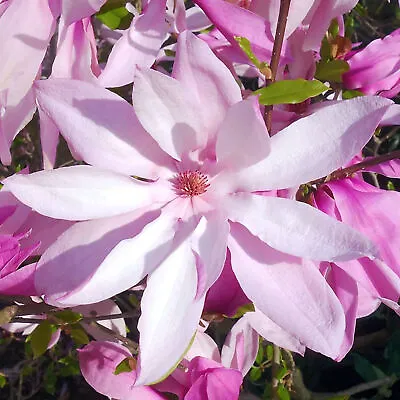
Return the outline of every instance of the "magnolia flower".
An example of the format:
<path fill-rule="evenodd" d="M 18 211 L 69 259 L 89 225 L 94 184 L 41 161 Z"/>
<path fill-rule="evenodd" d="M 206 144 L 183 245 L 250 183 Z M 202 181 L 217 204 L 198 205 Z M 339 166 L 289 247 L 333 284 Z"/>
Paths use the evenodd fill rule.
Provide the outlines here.
<path fill-rule="evenodd" d="M 350 53 L 352 54 L 346 59 L 350 66 L 350 70 L 343 75 L 343 83 L 345 88 L 352 89 L 356 89 L 366 94 L 379 94 L 385 97 L 395 97 L 400 91 L 400 28 L 393 32 L 382 39 L 378 39 L 373 41 L 367 46 L 359 51 Z"/>
<path fill-rule="evenodd" d="M 343 260 L 376 255 L 373 244 L 358 232 L 304 203 L 260 194 L 255 192 L 292 187 L 325 175 L 347 163 L 366 143 L 392 101 L 378 97 L 363 97 L 337 103 L 297 121 L 270 139 L 266 131 L 255 96 L 242 101 L 239 87 L 228 70 L 214 55 L 205 43 L 190 33 L 184 32 L 179 37 L 172 78 L 151 69 L 137 71 L 133 98 L 134 108 L 115 94 L 86 82 L 53 79 L 37 83 L 37 97 L 41 108 L 49 115 L 66 139 L 90 165 L 77 166 L 10 177 L 4 181 L 5 188 L 39 213 L 55 218 L 83 221 L 73 225 L 43 254 L 36 271 L 36 286 L 48 303 L 67 306 L 97 302 L 130 288 L 147 276 L 147 286 L 141 302 L 139 371 L 136 385 L 157 381 L 167 374 L 182 357 L 196 329 L 203 307 L 205 295 L 222 271 L 228 246 L 231 253 L 232 268 L 246 296 L 275 323 L 297 337 L 308 347 L 334 357 L 341 343 L 344 329 L 344 315 L 339 302 L 317 268 L 302 264 L 300 257 L 317 260 Z"/>
<path fill-rule="evenodd" d="M 34 96 L 32 90 L 32 85 L 40 71 L 41 64 L 45 55 L 51 38 L 55 30 L 57 18 L 62 15 L 65 26 L 94 14 L 106 0 L 16 0 L 3 3 L 0 9 L 0 57 L 2 61 L 0 65 L 0 156 L 2 163 L 7 165 L 11 163 L 10 146 L 17 133 L 31 120 L 36 108 Z M 24 19 L 21 24 L 22 14 Z"/>

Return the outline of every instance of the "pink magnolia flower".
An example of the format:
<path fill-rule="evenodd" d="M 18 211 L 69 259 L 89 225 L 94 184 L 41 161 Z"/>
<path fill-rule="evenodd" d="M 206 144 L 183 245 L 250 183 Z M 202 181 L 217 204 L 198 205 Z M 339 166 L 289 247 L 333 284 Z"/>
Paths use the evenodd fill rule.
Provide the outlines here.
<path fill-rule="evenodd" d="M 131 353 L 125 347 L 118 343 L 103 341 L 93 341 L 78 352 L 79 361 L 82 374 L 86 381 L 98 392 L 113 399 L 122 400 L 133 400 L 137 399 L 146 400 L 161 400 L 165 398 L 155 390 L 150 387 L 145 386 L 133 387 L 136 377 L 136 371 L 126 372 L 115 374 L 116 368 L 124 359 L 132 357 Z"/>
<path fill-rule="evenodd" d="M 343 75 L 343 83 L 346 88 L 351 89 L 356 89 L 366 94 L 378 94 L 385 97 L 395 97 L 400 91 L 400 28 L 393 32 L 382 39 L 378 39 L 373 41 L 365 48 L 352 54 L 347 60 L 350 66 L 350 70 Z"/>
<path fill-rule="evenodd" d="M 117 95 L 86 82 L 62 80 L 50 80 L 37 83 L 37 96 L 40 106 L 53 120 L 64 136 L 90 165 L 78 166 L 7 178 L 4 187 L 36 211 L 50 217 L 83 221 L 73 225 L 42 255 L 36 274 L 36 287 L 49 303 L 65 305 L 85 304 L 100 301 L 135 285 L 148 275 L 146 289 L 141 302 L 139 375 L 136 384 L 151 383 L 161 378 L 180 360 L 196 329 L 203 307 L 205 295 L 222 271 L 228 246 L 231 253 L 232 268 L 246 296 L 273 321 L 300 338 L 306 346 L 331 356 L 335 354 L 342 340 L 345 319 L 340 304 L 318 270 L 302 264 L 300 257 L 317 260 L 346 260 L 377 254 L 371 242 L 354 230 L 306 204 L 287 199 L 260 195 L 254 192 L 293 187 L 325 175 L 347 163 L 366 143 L 392 101 L 378 97 L 364 97 L 336 103 L 296 122 L 269 139 L 255 97 L 241 101 L 240 89 L 230 73 L 203 41 L 186 31 L 179 36 L 173 78 L 152 70 L 137 71 L 133 98 L 134 109 Z"/>
<path fill-rule="evenodd" d="M 211 337 L 204 332 L 198 330 L 190 348 L 180 366 L 167 379 L 154 386 L 157 390 L 176 394 L 178 399 L 189 400 L 205 400 L 220 399 L 233 400 L 238 399 L 243 377 L 248 373 L 256 358 L 259 346 L 259 338 L 257 332 L 251 327 L 246 318 L 241 318 L 233 327 L 229 333 L 222 348 L 221 355 L 217 345 Z"/>
<path fill-rule="evenodd" d="M 57 18 L 62 15 L 66 25 L 87 17 L 98 11 L 105 0 L 32 0 L 28 1 L 22 0 L 6 1 L 0 10 L 0 57 L 2 61 L 0 65 L 0 156 L 2 163 L 7 165 L 11 163 L 10 146 L 17 133 L 31 120 L 36 109 L 35 100 L 32 90 L 32 85 L 38 74 L 50 40 L 55 30 Z M 21 24 L 21 15 L 25 17 Z"/>
<path fill-rule="evenodd" d="M 22 247 L 20 242 L 30 235 L 30 231 L 25 231 L 24 233 L 16 235 L 10 235 L 0 234 L 0 293 L 4 295 L 17 295 L 28 296 L 37 294 L 34 284 L 34 274 L 36 263 L 29 264 L 24 267 L 19 268 L 22 263 L 40 246 L 38 242 L 30 246 L 26 246 Z M 15 212 L 15 208 L 9 206 L 0 208 L 0 225 Z"/>
<path fill-rule="evenodd" d="M 165 20 L 166 14 L 166 0 L 149 0 L 145 6 L 142 14 L 133 18 L 130 28 L 125 31 L 120 39 L 115 44 L 110 54 L 106 65 L 99 78 L 99 83 L 106 87 L 113 87 L 122 86 L 131 83 L 134 79 L 136 68 L 139 64 L 142 67 L 151 67 L 157 56 L 160 48 L 167 35 L 168 26 Z"/>
<path fill-rule="evenodd" d="M 382 302 L 392 308 L 399 314 L 399 307 L 397 303 L 400 293 L 400 271 L 397 260 L 400 255 L 396 244 L 400 238 L 400 232 L 398 228 L 400 221 L 400 216 L 395 205 L 399 200 L 399 192 L 381 190 L 365 182 L 358 175 L 348 179 L 329 182 L 321 187 L 314 196 L 318 208 L 362 232 L 377 244 L 382 261 L 378 260 L 370 260 L 364 257 L 357 260 L 321 264 L 321 268 L 327 280 L 341 302 L 346 316 L 346 333 L 337 360 L 343 359 L 353 344 L 356 318 L 368 315 L 374 311 Z M 382 170 L 389 170 L 384 165 Z"/>

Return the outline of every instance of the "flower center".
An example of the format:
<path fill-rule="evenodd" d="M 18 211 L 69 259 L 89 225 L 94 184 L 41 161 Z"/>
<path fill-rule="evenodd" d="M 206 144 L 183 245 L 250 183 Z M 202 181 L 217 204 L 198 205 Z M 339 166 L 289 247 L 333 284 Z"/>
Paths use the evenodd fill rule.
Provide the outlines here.
<path fill-rule="evenodd" d="M 172 179 L 172 183 L 175 190 L 178 195 L 186 197 L 191 197 L 199 195 L 205 193 L 210 185 L 208 182 L 208 179 L 206 175 L 197 170 L 193 171 L 186 171 L 178 174 Z"/>

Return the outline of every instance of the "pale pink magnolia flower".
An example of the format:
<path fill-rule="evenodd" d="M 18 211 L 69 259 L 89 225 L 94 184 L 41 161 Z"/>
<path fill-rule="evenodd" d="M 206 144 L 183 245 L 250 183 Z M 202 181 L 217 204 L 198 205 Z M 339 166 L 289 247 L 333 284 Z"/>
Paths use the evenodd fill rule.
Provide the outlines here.
<path fill-rule="evenodd" d="M 350 66 L 350 70 L 343 75 L 343 83 L 345 88 L 352 89 L 356 89 L 366 94 L 378 94 L 385 97 L 395 97 L 400 91 L 400 28 L 393 32 L 382 39 L 378 39 L 373 41 L 364 48 L 356 52 L 352 52 L 346 59 Z"/>
<path fill-rule="evenodd" d="M 239 87 L 228 70 L 214 55 L 205 43 L 187 31 L 179 35 L 173 78 L 153 70 L 139 70 L 135 79 L 134 108 L 113 93 L 85 82 L 54 79 L 37 83 L 37 96 L 40 106 L 52 119 L 63 135 L 91 166 L 78 166 L 7 178 L 4 187 L 36 211 L 50 217 L 83 221 L 73 225 L 42 255 L 36 274 L 36 286 L 50 304 L 75 305 L 97 302 L 130 288 L 147 276 L 147 286 L 141 302 L 142 313 L 138 327 L 141 334 L 138 385 L 154 382 L 164 376 L 180 360 L 196 329 L 203 307 L 205 295 L 222 271 L 228 246 L 231 253 L 233 271 L 247 297 L 274 322 L 300 339 L 305 346 L 334 357 L 343 337 L 344 317 L 341 305 L 317 268 L 302 265 L 301 257 L 317 260 L 347 260 L 377 254 L 372 243 L 356 231 L 306 204 L 288 199 L 260 195 L 254 192 L 293 187 L 325 175 L 345 164 L 364 147 L 391 101 L 380 97 L 366 97 L 340 102 L 297 121 L 270 139 L 266 131 L 256 97 L 242 100 Z"/>
<path fill-rule="evenodd" d="M 35 100 L 31 85 L 40 73 L 41 65 L 51 38 L 55 30 L 57 18 L 62 15 L 66 25 L 89 16 L 97 11 L 106 0 L 13 0 L 1 4 L 0 13 L 0 57 L 1 61 L 0 66 L 0 156 L 2 163 L 7 165 L 11 163 L 10 147 L 13 140 L 18 133 L 31 120 L 36 109 Z M 23 15 L 23 23 L 21 23 L 21 15 Z"/>
<path fill-rule="evenodd" d="M 194 2 L 202 9 L 215 26 L 236 49 L 237 45 L 234 36 L 246 37 L 250 42 L 255 55 L 262 61 L 269 61 L 271 54 L 278 18 L 280 4 L 279 0 L 266 1 L 262 0 L 240 1 L 210 0 L 195 0 Z M 325 33 L 328 29 L 332 19 L 339 17 L 344 13 L 350 11 L 356 4 L 358 0 L 338 0 L 334 1 L 314 0 L 291 0 L 285 34 L 285 40 L 289 37 L 299 28 L 306 28 L 306 34 L 302 44 L 302 51 L 319 50 L 321 42 Z M 287 55 L 284 47 L 282 54 Z"/>
<path fill-rule="evenodd" d="M 144 5 L 143 13 L 133 18 L 131 25 L 122 35 L 120 39 L 115 43 L 111 52 L 108 58 L 107 63 L 99 78 L 99 83 L 106 87 L 113 87 L 122 86 L 131 83 L 134 78 L 137 66 L 146 67 L 151 67 L 157 56 L 160 48 L 167 36 L 168 25 L 166 21 L 166 0 L 150 0 Z"/>

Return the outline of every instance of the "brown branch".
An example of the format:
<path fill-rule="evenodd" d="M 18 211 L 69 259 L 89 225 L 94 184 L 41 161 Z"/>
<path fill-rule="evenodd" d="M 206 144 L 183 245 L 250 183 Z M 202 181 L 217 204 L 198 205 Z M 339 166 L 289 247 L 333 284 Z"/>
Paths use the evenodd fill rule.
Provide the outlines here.
<path fill-rule="evenodd" d="M 272 371 L 272 399 L 275 400 L 279 400 L 278 390 L 279 384 L 279 379 L 277 378 L 280 367 L 281 361 L 281 352 L 280 347 L 274 344 L 273 346 L 273 350 Z"/>
<path fill-rule="evenodd" d="M 281 0 L 279 13 L 272 54 L 270 66 L 271 72 L 271 79 L 266 79 L 266 87 L 270 84 L 275 81 L 276 76 L 279 65 L 279 63 L 284 37 L 289 10 L 290 4 L 290 0 Z M 271 133 L 272 121 L 272 112 L 273 106 L 265 106 L 264 118 L 268 132 Z"/>
<path fill-rule="evenodd" d="M 395 159 L 400 159 L 400 149 L 395 151 L 387 154 L 369 158 L 363 161 L 345 168 L 336 170 L 326 177 L 320 178 L 316 180 L 309 182 L 308 185 L 316 185 L 325 183 L 330 181 L 343 179 L 349 177 L 355 173 L 363 170 L 369 167 L 381 164 L 381 163 Z"/>

